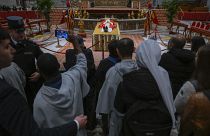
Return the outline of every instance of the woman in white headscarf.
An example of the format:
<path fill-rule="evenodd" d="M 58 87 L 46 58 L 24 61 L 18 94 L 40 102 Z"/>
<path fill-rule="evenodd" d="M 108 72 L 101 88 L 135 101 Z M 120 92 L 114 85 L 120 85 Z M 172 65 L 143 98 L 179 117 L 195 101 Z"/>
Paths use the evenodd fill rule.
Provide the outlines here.
<path fill-rule="evenodd" d="M 138 108 L 146 110 L 145 107 L 146 104 L 148 109 L 155 105 L 164 112 L 161 115 L 160 112 L 152 113 L 148 110 L 144 115 L 136 114 L 139 117 L 132 117 L 135 123 L 135 119 L 141 122 L 140 124 L 143 122 L 151 125 L 158 124 L 167 124 L 167 123 L 171 124 L 172 128 L 175 128 L 175 107 L 173 101 L 173 96 L 169 78 L 167 71 L 158 65 L 161 58 L 161 50 L 157 42 L 153 40 L 146 40 L 137 48 L 136 53 L 136 58 L 137 64 L 140 68 L 140 69 L 129 73 L 123 76 L 123 80 L 118 87 L 117 93 L 115 99 L 115 113 L 116 118 L 121 117 L 122 119 L 122 114 L 125 114 L 124 119 L 122 123 L 122 127 L 121 134 L 125 136 L 132 131 L 138 131 L 143 128 L 137 128 L 137 130 L 132 129 L 136 126 L 125 126 L 129 124 L 129 123 L 126 124 L 125 122 L 128 116 L 128 113 L 131 112 L 131 107 L 138 102 L 138 107 L 137 105 L 136 110 Z M 119 131 L 121 129 L 120 125 L 121 121 L 118 120 L 119 124 L 118 129 Z M 148 104 L 153 100 L 154 104 Z M 133 132 L 138 135 L 140 135 L 136 132 Z M 132 130 L 128 130 L 129 127 Z M 166 132 L 170 132 L 170 130 Z M 167 136 L 170 134 L 166 134 Z"/>
<path fill-rule="evenodd" d="M 162 97 L 165 104 L 167 108 L 170 113 L 173 122 L 173 126 L 175 126 L 175 108 L 173 100 L 173 96 L 169 78 L 167 71 L 158 65 L 160 61 L 161 57 L 161 50 L 157 42 L 153 40 L 146 40 L 148 41 L 144 41 L 141 46 L 137 49 L 137 55 L 136 57 L 138 66 L 148 68 L 157 83 Z"/>

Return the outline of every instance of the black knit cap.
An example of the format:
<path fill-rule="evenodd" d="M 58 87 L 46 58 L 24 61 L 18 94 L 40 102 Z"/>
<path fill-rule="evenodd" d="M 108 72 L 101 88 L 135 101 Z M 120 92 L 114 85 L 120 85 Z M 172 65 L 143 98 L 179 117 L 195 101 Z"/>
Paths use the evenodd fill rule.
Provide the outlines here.
<path fill-rule="evenodd" d="M 16 32 L 24 32 L 25 30 L 24 25 L 23 18 L 19 16 L 9 16 L 8 18 L 7 16 L 8 25 L 9 29 L 14 29 L 18 31 Z"/>

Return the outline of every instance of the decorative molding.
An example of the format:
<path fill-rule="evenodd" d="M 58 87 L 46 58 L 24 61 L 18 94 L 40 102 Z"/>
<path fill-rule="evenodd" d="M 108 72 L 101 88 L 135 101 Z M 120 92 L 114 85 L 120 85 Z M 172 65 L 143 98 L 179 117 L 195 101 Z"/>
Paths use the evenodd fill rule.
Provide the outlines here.
<path fill-rule="evenodd" d="M 99 6 L 108 7 L 127 7 L 128 1 L 126 0 L 95 0 L 94 3 L 95 3 L 95 7 Z"/>
<path fill-rule="evenodd" d="M 132 8 L 136 9 L 140 9 L 141 5 L 140 6 L 140 1 L 136 0 L 133 0 L 131 6 Z"/>

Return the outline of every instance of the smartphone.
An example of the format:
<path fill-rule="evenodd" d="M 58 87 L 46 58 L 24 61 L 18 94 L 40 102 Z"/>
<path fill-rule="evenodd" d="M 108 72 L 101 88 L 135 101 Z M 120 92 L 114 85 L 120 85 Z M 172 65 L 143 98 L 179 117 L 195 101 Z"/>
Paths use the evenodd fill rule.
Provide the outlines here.
<path fill-rule="evenodd" d="M 56 29 L 55 32 L 55 37 L 59 38 L 63 38 L 68 39 L 69 37 L 69 36 L 68 32 L 64 30 Z"/>

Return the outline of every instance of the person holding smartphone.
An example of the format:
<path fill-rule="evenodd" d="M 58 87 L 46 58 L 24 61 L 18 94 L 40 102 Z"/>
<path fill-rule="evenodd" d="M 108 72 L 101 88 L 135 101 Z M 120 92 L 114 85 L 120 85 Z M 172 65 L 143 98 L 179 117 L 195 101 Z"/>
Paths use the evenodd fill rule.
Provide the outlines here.
<path fill-rule="evenodd" d="M 84 128 L 86 124 L 87 120 L 86 116 L 81 115 L 74 118 L 73 119 L 69 118 L 66 119 L 66 123 L 61 126 L 57 126 L 56 128 L 47 129 L 43 129 L 39 128 L 32 115 L 28 105 L 25 99 L 19 92 L 19 91 L 7 83 L 5 79 L 2 77 L 0 77 L 0 132 L 0 136 L 74 136 L 78 133 L 77 127 Z M 0 29 L 0 70 L 7 67 L 11 65 L 15 51 L 11 46 L 11 43 L 9 34 L 5 31 Z M 48 113 L 49 115 L 52 113 Z"/>
<path fill-rule="evenodd" d="M 89 90 L 89 86 L 87 83 L 87 61 L 85 56 L 78 44 L 78 38 L 75 36 L 69 36 L 68 40 L 73 44 L 76 55 L 77 60 L 76 65 L 68 69 L 66 72 L 62 73 L 59 72 L 60 65 L 58 61 L 54 55 L 47 53 L 42 54 L 38 59 L 37 62 L 38 69 L 42 77 L 46 80 L 43 85 L 38 92 L 34 102 L 34 107 L 33 111 L 35 120 L 41 128 L 50 128 L 59 126 L 67 123 L 69 118 L 72 119 L 81 114 L 84 114 L 83 103 L 83 98 L 88 94 Z M 87 136 L 85 129 L 79 129 L 77 136 Z"/>

